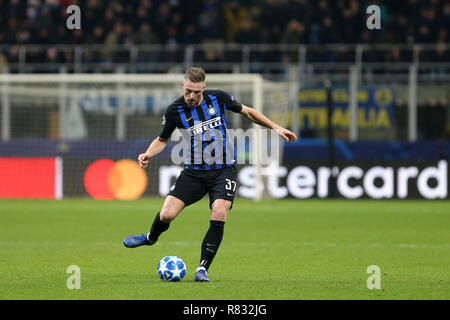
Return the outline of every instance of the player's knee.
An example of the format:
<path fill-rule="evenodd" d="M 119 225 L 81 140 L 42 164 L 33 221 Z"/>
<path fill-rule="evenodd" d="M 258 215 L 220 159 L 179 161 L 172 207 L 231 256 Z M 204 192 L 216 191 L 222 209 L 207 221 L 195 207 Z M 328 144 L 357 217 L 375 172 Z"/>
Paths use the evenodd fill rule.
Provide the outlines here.
<path fill-rule="evenodd" d="M 211 220 L 225 221 L 226 219 L 227 212 L 228 210 L 224 207 L 216 207 L 212 209 L 211 214 Z"/>
<path fill-rule="evenodd" d="M 176 212 L 172 210 L 168 210 L 163 208 L 160 213 L 160 219 L 161 221 L 166 223 L 170 222 L 175 219 L 176 215 L 177 217 L 177 212 Z"/>

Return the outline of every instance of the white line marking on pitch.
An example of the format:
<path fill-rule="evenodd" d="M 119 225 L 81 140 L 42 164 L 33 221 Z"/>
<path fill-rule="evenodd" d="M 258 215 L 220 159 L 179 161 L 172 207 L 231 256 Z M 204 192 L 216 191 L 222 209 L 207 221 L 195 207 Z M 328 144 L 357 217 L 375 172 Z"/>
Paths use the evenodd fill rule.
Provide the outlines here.
<path fill-rule="evenodd" d="M 230 246 L 289 246 L 294 247 L 298 246 L 313 247 L 345 247 L 368 248 L 397 248 L 401 249 L 406 248 L 410 249 L 433 248 L 450 248 L 450 244 L 393 244 L 371 243 L 366 244 L 358 243 L 337 243 L 315 242 L 239 242 L 230 242 L 225 245 Z M 90 243 L 82 242 L 79 243 L 75 242 L 0 242 L 0 246 L 5 246 L 3 247 L 12 246 L 48 247 L 59 246 L 123 246 L 120 240 L 119 242 L 94 242 Z M 193 242 L 171 241 L 166 242 L 162 241 L 156 245 L 163 246 L 188 246 L 199 245 L 201 242 Z"/>

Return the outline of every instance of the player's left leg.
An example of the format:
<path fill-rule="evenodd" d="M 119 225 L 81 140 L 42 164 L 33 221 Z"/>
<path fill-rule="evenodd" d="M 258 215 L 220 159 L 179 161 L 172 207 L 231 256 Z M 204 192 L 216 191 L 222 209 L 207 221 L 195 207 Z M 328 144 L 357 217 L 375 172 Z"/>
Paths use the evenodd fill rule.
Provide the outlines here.
<path fill-rule="evenodd" d="M 210 206 L 211 210 L 210 219 L 210 226 L 202 242 L 200 263 L 193 281 L 209 281 L 207 274 L 209 268 L 218 250 L 222 240 L 224 232 L 224 227 L 227 215 L 233 204 L 236 188 L 237 169 L 234 166 L 211 172 L 208 182 L 208 190 L 210 198 Z"/>
<path fill-rule="evenodd" d="M 207 276 L 207 272 L 220 246 L 223 237 L 226 218 L 226 216 L 232 205 L 231 201 L 223 199 L 216 199 L 211 206 L 210 225 L 208 230 L 203 240 L 201 248 L 201 259 L 194 281 L 204 281 L 209 282 Z"/>

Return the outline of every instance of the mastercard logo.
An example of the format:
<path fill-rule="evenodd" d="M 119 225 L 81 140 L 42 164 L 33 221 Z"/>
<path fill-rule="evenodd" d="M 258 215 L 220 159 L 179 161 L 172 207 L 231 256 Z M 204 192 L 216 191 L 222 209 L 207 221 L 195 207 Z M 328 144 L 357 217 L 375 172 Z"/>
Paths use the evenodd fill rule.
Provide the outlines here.
<path fill-rule="evenodd" d="M 99 159 L 90 164 L 86 170 L 84 176 L 84 185 L 87 192 L 92 198 L 102 200 L 110 200 L 114 199 L 127 200 L 131 200 L 139 198 L 144 192 L 147 186 L 147 176 L 144 170 L 134 161 L 127 159 L 116 161 L 108 159 Z"/>

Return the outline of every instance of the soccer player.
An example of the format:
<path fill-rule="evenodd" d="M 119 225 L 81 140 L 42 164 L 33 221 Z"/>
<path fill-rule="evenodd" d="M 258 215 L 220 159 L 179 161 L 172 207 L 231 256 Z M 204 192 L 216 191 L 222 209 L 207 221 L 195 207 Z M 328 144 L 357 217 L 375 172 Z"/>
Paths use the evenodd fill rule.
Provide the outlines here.
<path fill-rule="evenodd" d="M 203 282 L 209 282 L 207 272 L 218 250 L 222 240 L 227 213 L 231 209 L 235 195 L 237 174 L 236 159 L 236 151 L 234 147 L 231 154 L 227 144 L 230 144 L 227 133 L 228 127 L 225 115 L 226 110 L 242 114 L 251 121 L 263 126 L 274 130 L 288 142 L 297 140 L 296 134 L 276 124 L 259 112 L 238 102 L 234 97 L 220 90 L 206 90 L 205 72 L 202 68 L 192 67 L 187 70 L 182 85 L 184 95 L 176 100 L 168 106 L 163 116 L 162 129 L 158 137 L 154 139 L 146 151 L 138 156 L 139 165 L 143 168 L 147 167 L 150 159 L 162 152 L 176 127 L 189 133 L 188 141 L 191 149 L 190 156 L 185 158 L 185 167 L 178 177 L 175 184 L 167 196 L 161 210 L 157 213 L 149 232 L 141 235 L 128 236 L 123 242 L 126 247 L 133 248 L 156 243 L 160 235 L 168 229 L 172 220 L 186 207 L 200 200 L 208 193 L 210 201 L 210 225 L 202 242 L 200 263 L 196 271 L 194 281 Z M 213 163 L 201 154 L 208 149 L 220 150 L 216 153 L 210 151 Z M 214 144 L 214 148 L 210 148 L 210 144 Z"/>

